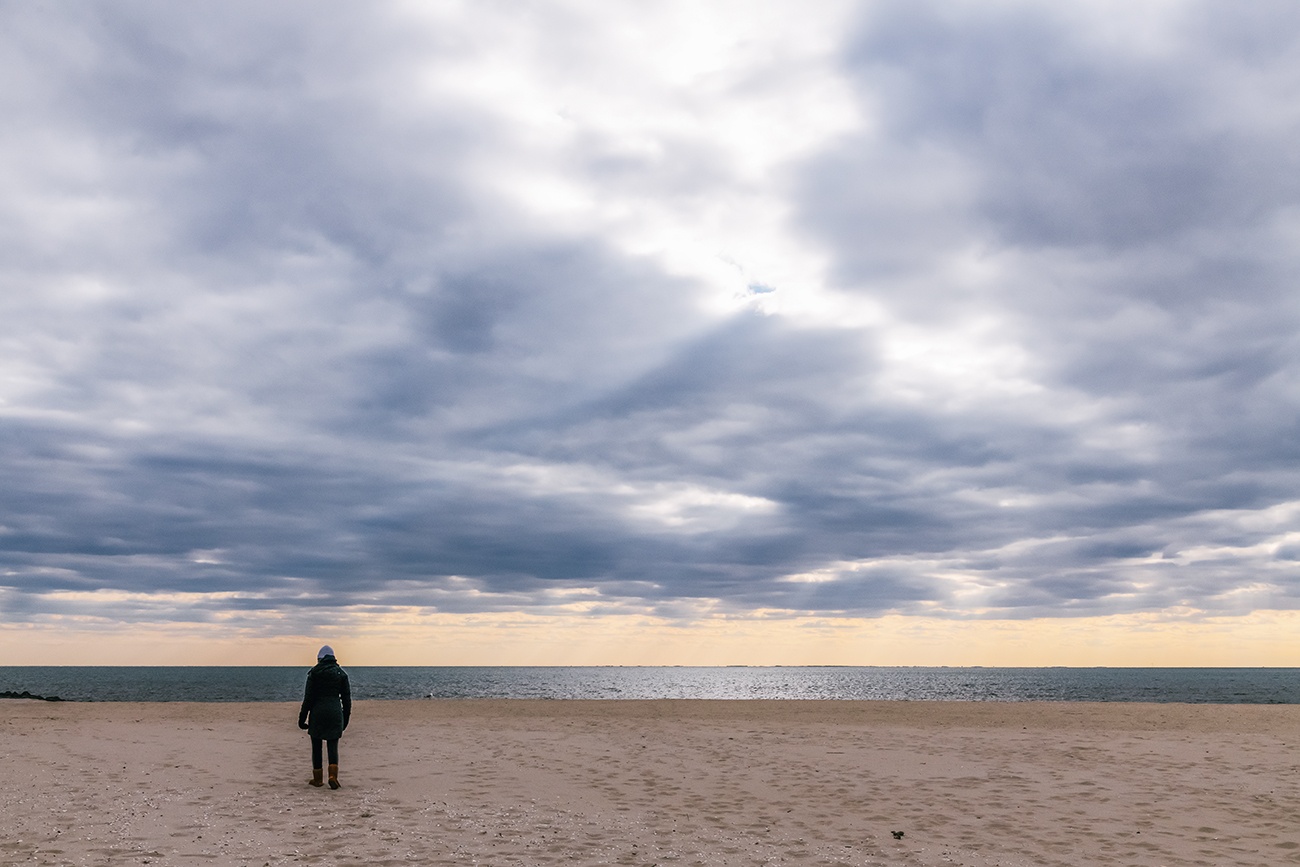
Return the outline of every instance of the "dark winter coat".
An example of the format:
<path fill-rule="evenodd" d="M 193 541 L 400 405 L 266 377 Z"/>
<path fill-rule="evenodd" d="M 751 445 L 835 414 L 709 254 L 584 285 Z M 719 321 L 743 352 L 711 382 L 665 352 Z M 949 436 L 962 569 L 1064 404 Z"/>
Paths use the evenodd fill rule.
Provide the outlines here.
<path fill-rule="evenodd" d="M 351 699 L 349 679 L 346 671 L 339 666 L 334 656 L 330 655 L 323 658 L 308 672 L 304 697 L 299 716 L 299 727 L 306 727 L 311 737 L 330 740 L 339 738 L 348 725 L 351 711 Z"/>

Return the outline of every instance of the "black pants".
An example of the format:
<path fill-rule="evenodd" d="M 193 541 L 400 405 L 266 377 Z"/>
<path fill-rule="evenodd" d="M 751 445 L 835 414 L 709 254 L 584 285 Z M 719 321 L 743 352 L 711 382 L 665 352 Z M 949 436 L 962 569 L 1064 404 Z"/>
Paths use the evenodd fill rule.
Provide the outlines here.
<path fill-rule="evenodd" d="M 322 762 L 322 744 L 324 739 L 312 736 L 312 765 L 313 769 L 320 769 L 323 767 Z M 338 738 L 334 738 L 323 742 L 327 744 L 329 763 L 333 765 L 338 765 Z"/>

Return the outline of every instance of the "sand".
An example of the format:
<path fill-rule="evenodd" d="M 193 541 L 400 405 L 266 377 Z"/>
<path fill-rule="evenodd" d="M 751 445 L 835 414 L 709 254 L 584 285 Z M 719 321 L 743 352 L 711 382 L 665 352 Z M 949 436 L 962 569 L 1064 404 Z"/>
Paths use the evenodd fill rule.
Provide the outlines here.
<path fill-rule="evenodd" d="M 874 702 L 682 702 L 436 701 L 358 702 L 342 747 L 340 791 L 309 787 L 309 741 L 295 726 L 297 706 L 282 704 L 197 704 L 59 703 L 0 700 L 0 864 L 193 865 L 594 864 L 669 865 L 1269 865 L 1300 864 L 1300 706 Z"/>

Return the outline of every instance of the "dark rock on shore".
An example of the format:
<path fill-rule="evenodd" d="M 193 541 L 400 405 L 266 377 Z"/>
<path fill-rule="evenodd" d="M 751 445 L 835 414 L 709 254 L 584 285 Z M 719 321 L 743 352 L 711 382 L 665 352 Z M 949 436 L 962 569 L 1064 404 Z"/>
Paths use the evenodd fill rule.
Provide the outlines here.
<path fill-rule="evenodd" d="M 49 701 L 63 701 L 65 700 L 57 696 L 51 696 L 49 697 L 33 694 L 25 690 L 20 693 L 12 691 L 0 691 L 0 698 L 27 699 Z"/>

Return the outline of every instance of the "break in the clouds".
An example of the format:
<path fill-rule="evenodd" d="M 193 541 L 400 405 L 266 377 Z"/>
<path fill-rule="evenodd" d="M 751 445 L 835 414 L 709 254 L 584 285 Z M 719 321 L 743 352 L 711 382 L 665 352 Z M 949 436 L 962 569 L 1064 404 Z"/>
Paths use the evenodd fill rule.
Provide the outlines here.
<path fill-rule="evenodd" d="M 575 611 L 664 617 L 905 614 L 1000 618 L 1151 612 L 1229 614 L 1300 606 L 1300 35 L 1294 4 L 831 3 L 827 4 L 179 4 L 4 4 L 0 54 L 0 617 L 13 624 L 89 614 L 112 622 L 185 621 L 311 625 L 408 606 L 438 612 Z"/>

